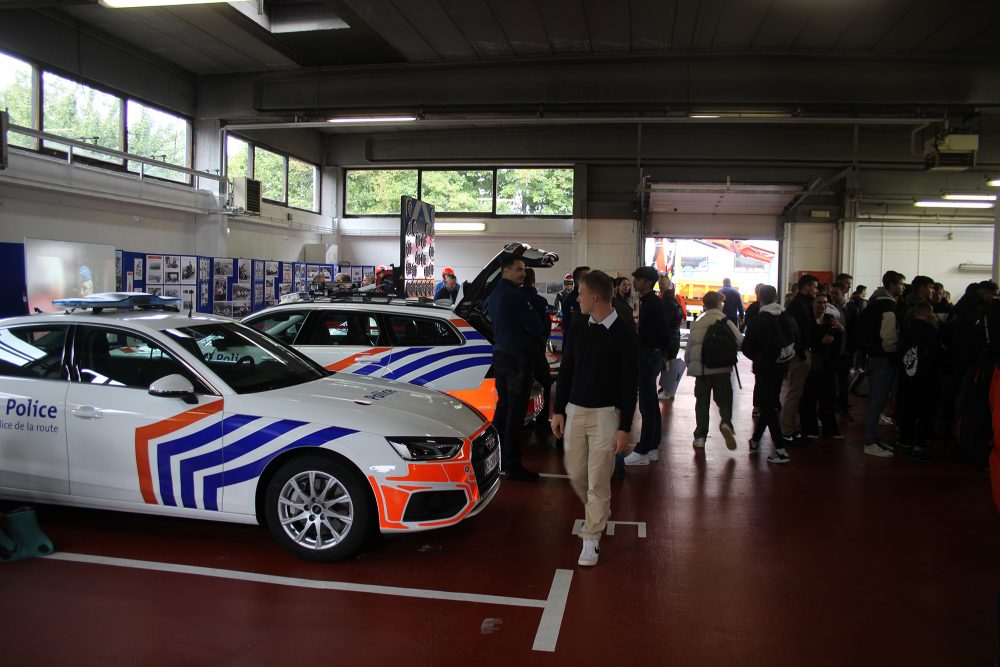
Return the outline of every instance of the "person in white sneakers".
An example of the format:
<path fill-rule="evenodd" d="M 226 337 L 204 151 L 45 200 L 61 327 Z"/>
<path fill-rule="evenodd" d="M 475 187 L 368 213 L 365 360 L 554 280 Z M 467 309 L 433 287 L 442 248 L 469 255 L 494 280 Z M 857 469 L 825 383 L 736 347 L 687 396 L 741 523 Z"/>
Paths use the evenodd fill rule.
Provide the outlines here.
<path fill-rule="evenodd" d="M 628 447 L 633 416 L 637 400 L 639 364 L 639 344 L 634 328 L 617 314 L 611 303 L 613 287 L 612 279 L 604 272 L 594 271 L 582 278 L 579 291 L 580 317 L 574 318 L 572 335 L 564 351 L 557 382 L 552 427 L 555 437 L 564 439 L 564 463 L 572 487 L 585 506 L 585 521 L 580 533 L 583 545 L 578 561 L 581 566 L 595 566 L 598 561 L 600 536 L 605 530 L 610 513 L 611 479 L 616 454 L 624 453 Z"/>
<path fill-rule="evenodd" d="M 710 403 L 713 395 L 720 412 L 721 420 L 720 430 L 729 450 L 735 450 L 737 446 L 732 421 L 733 392 L 731 378 L 732 367 L 737 363 L 737 353 L 743 338 L 737 327 L 723 312 L 724 296 L 718 292 L 710 291 L 703 296 L 704 312 L 692 325 L 685 355 L 688 374 L 695 377 L 696 419 L 693 447 L 704 449 L 708 432 Z"/>

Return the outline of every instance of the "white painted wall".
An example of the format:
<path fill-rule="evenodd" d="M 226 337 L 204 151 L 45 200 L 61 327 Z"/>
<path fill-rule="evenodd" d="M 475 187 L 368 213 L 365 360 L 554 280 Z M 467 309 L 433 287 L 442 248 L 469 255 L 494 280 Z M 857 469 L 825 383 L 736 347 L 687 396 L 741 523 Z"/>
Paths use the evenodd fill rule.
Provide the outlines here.
<path fill-rule="evenodd" d="M 991 226 L 924 224 L 913 223 L 906 226 L 859 226 L 854 230 L 853 248 L 855 285 L 864 284 L 869 287 L 869 295 L 881 282 L 881 276 L 887 270 L 897 270 L 911 280 L 915 275 L 926 275 L 942 283 L 951 294 L 954 302 L 962 295 L 968 283 L 991 278 L 991 270 L 971 273 L 958 271 L 958 265 L 964 263 L 992 265 L 993 230 Z"/>
<path fill-rule="evenodd" d="M 786 225 L 786 233 L 782 251 L 783 262 L 782 271 L 782 279 L 784 289 L 788 289 L 788 283 L 797 272 L 824 272 L 839 273 L 838 268 L 835 264 L 837 241 L 837 232 L 835 223 L 792 223 Z M 783 288 L 779 285 L 779 294 Z"/>

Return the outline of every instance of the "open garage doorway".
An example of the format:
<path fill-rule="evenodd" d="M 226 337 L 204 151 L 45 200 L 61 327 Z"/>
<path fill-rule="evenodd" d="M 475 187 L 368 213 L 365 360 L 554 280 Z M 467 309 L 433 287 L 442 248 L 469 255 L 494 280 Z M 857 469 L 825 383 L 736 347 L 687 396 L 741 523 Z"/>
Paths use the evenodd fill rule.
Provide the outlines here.
<path fill-rule="evenodd" d="M 725 239 L 680 239 L 660 237 L 646 237 L 644 252 L 644 264 L 655 267 L 660 273 L 669 277 L 686 307 L 689 323 L 703 311 L 702 298 L 706 292 L 720 289 L 726 277 L 741 294 L 745 307 L 755 300 L 754 289 L 758 283 L 779 286 L 779 241 L 765 239 L 747 240 Z"/>

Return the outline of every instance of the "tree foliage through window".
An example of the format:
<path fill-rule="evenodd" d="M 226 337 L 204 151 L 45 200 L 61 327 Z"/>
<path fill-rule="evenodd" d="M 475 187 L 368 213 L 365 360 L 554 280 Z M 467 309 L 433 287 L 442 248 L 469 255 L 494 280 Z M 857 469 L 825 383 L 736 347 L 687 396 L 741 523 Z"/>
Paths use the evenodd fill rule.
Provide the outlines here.
<path fill-rule="evenodd" d="M 29 64 L 6 55 L 0 52 L 0 109 L 7 109 L 10 114 L 9 120 L 13 124 L 33 128 L 32 97 L 32 68 Z M 19 134 L 9 133 L 9 140 L 11 145 L 33 148 L 35 144 L 34 139 Z"/>

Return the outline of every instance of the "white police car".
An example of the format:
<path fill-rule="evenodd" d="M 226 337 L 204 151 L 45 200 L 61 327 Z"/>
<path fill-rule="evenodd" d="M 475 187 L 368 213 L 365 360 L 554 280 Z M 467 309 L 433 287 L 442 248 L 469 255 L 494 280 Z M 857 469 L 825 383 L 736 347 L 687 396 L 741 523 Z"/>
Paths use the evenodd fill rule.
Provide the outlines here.
<path fill-rule="evenodd" d="M 519 243 L 510 243 L 472 281 L 464 284 L 454 309 L 444 306 L 392 298 L 372 293 L 335 293 L 328 297 L 297 295 L 286 303 L 266 309 L 243 319 L 244 323 L 291 345 L 327 369 L 371 377 L 394 379 L 443 391 L 472 405 L 492 420 L 497 398 L 492 371 L 492 325 L 483 313 L 483 302 L 500 280 L 501 262 L 505 255 L 516 256 L 532 267 L 551 267 L 558 259 L 558 255 Z M 536 383 L 525 421 L 536 419 L 544 403 L 541 386 Z"/>
<path fill-rule="evenodd" d="M 168 300 L 143 294 L 115 294 L 68 302 L 89 309 L 0 320 L 0 496 L 6 498 L 266 525 L 278 542 L 305 560 L 334 561 L 356 552 L 371 531 L 417 531 L 452 525 L 481 511 L 499 487 L 499 452 L 496 432 L 481 414 L 455 398 L 418 386 L 355 375 L 331 374 L 301 354 L 242 324 L 215 317 L 188 316 L 153 308 Z"/>

